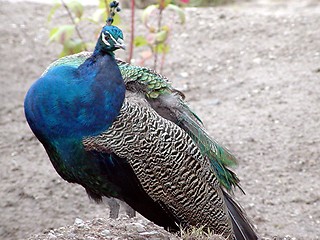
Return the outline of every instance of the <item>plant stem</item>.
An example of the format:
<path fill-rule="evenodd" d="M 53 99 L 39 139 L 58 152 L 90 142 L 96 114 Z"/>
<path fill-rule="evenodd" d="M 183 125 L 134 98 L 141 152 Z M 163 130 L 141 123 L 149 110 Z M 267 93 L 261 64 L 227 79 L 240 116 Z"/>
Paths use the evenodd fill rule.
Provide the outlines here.
<path fill-rule="evenodd" d="M 131 31 L 130 46 L 129 53 L 128 62 L 131 63 L 131 60 L 133 56 L 134 34 L 135 29 L 134 27 L 135 19 L 134 21 L 135 13 L 135 0 L 131 0 Z"/>
<path fill-rule="evenodd" d="M 110 14 L 110 8 L 107 0 L 104 0 L 105 4 L 107 18 L 107 20 Z"/>
<path fill-rule="evenodd" d="M 164 4 L 165 0 L 160 0 L 159 5 L 159 10 L 158 27 L 157 32 L 159 32 L 161 28 L 162 16 L 162 12 L 164 8 Z M 157 66 L 158 54 L 158 43 L 156 42 L 155 50 L 154 61 L 154 70 L 156 71 Z"/>
<path fill-rule="evenodd" d="M 169 45 L 168 40 L 170 36 L 170 32 L 169 29 L 167 34 L 168 34 L 166 41 L 166 43 L 164 45 L 165 50 L 163 51 L 161 60 L 160 69 L 160 73 L 163 73 L 164 64 L 166 55 L 167 54 L 166 50 L 167 52 L 167 47 L 169 47 Z"/>
<path fill-rule="evenodd" d="M 78 36 L 81 40 L 84 43 L 84 40 L 80 32 L 72 14 L 69 8 L 65 2 L 63 1 L 65 0 L 61 0 L 61 2 L 63 6 L 66 10 L 72 22 L 75 27 L 76 32 Z M 87 51 L 86 45 L 84 44 L 84 50 Z"/>
<path fill-rule="evenodd" d="M 160 67 L 160 73 L 164 72 L 163 71 L 164 64 L 165 60 L 165 55 L 167 54 L 163 53 L 162 55 Z"/>

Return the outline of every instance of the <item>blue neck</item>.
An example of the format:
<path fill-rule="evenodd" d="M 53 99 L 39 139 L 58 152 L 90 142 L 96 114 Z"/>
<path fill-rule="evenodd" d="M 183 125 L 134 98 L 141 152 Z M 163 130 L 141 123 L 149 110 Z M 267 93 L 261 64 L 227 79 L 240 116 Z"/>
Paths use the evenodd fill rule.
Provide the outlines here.
<path fill-rule="evenodd" d="M 119 69 L 113 56 L 109 54 L 100 55 L 97 50 L 94 55 L 77 68 L 69 66 L 60 65 L 52 68 L 30 88 L 25 100 L 25 108 L 26 116 L 30 126 L 36 135 L 49 140 L 67 139 L 81 139 L 85 137 L 97 135 L 108 129 L 118 114 L 122 105 L 125 94 L 125 86 Z"/>
<path fill-rule="evenodd" d="M 109 49 L 105 49 L 107 48 L 105 44 L 101 41 L 101 34 L 97 42 L 94 50 L 92 56 L 93 57 L 101 56 L 105 55 L 109 55 L 113 57 L 113 59 L 115 55 L 114 52 L 116 50 L 115 48 Z"/>
<path fill-rule="evenodd" d="M 100 57 L 101 57 L 101 50 L 96 47 L 93 52 L 92 55 L 93 58 Z M 115 58 L 115 56 L 114 52 L 108 51 L 104 53 L 104 55 L 108 55 L 114 58 Z"/>

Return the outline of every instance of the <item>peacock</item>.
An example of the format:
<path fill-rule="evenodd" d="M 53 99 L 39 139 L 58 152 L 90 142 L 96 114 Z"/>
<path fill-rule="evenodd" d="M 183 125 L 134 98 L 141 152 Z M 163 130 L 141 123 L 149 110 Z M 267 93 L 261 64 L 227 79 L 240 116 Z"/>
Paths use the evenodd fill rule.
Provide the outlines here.
<path fill-rule="evenodd" d="M 44 147 L 54 168 L 65 181 L 82 185 L 90 198 L 98 202 L 104 197 L 112 197 L 122 200 L 148 219 L 170 231 L 178 231 L 182 228 L 201 227 L 223 236 L 227 239 L 258 239 L 256 232 L 241 208 L 232 197 L 233 188 L 240 185 L 236 174 L 228 168 L 236 164 L 236 158 L 225 148 L 208 135 L 200 119 L 185 103 L 183 94 L 173 88 L 167 78 L 146 67 L 135 66 L 115 58 L 114 50 L 125 48 L 122 31 L 117 27 L 112 25 L 112 17 L 102 29 L 93 52 L 84 52 L 59 59 L 51 64 L 27 92 L 24 103 L 25 115 L 30 128 Z M 115 2 L 110 7 L 114 12 L 119 5 Z"/>

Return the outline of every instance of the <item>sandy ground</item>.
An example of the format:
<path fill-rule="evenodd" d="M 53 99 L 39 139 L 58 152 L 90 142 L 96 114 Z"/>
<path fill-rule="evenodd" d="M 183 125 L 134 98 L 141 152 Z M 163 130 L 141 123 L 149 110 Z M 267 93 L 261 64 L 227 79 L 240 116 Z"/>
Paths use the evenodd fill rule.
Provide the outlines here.
<path fill-rule="evenodd" d="M 183 27 L 176 27 L 171 41 L 172 49 L 167 58 L 164 74 L 171 79 L 176 87 L 184 91 L 191 106 L 203 120 L 211 135 L 230 148 L 239 158 L 239 166 L 236 170 L 242 182 L 246 195 L 236 192 L 237 197 L 263 237 L 284 236 L 289 235 L 296 239 L 320 239 L 320 58 L 320 6 L 314 1 L 293 1 L 289 3 L 263 1 L 258 4 L 246 3 L 217 8 L 187 9 L 187 24 Z M 25 121 L 23 110 L 24 95 L 31 84 L 56 57 L 60 50 L 59 46 L 46 44 L 48 33 L 45 19 L 51 7 L 44 5 L 20 3 L 16 4 L 0 1 L 0 50 L 1 54 L 0 71 L 0 165 L 0 208 L 0 239 L 24 239 L 33 234 L 66 225 L 72 225 L 76 218 L 86 220 L 108 216 L 107 206 L 91 203 L 82 188 L 65 182 L 57 175 L 39 142 L 34 138 Z M 124 27 L 128 22 L 128 15 L 124 10 L 123 17 Z M 65 15 L 61 15 L 59 22 L 69 22 Z M 122 224 L 122 220 L 117 220 L 117 224 Z"/>

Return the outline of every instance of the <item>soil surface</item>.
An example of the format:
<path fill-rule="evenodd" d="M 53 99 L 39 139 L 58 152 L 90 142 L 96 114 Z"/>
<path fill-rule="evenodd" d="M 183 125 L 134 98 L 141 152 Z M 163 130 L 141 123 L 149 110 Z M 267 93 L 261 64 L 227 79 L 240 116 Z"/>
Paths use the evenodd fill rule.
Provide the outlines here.
<path fill-rule="evenodd" d="M 232 150 L 239 159 L 239 166 L 236 170 L 246 195 L 236 190 L 235 194 L 262 236 L 268 238 L 290 236 L 294 239 L 320 239 L 320 29 L 320 5 L 315 1 L 263 1 L 256 3 L 242 3 L 214 8 L 186 9 L 187 23 L 183 26 L 176 26 L 171 36 L 171 49 L 166 59 L 164 74 L 172 80 L 174 86 L 183 91 L 191 107 L 202 119 L 210 134 Z M 63 238 L 59 230 L 49 230 L 67 225 L 76 228 L 90 220 L 99 218 L 88 223 L 94 230 L 108 221 L 108 227 L 100 231 L 107 235 L 107 239 L 114 239 L 117 235 L 127 239 L 135 228 L 122 227 L 132 224 L 136 227 L 142 224 L 148 233 L 154 231 L 160 233 L 154 239 L 174 238 L 141 217 L 130 219 L 108 220 L 108 210 L 106 205 L 97 205 L 89 200 L 83 188 L 63 181 L 54 170 L 43 148 L 31 132 L 24 117 L 23 106 L 24 95 L 32 83 L 58 55 L 61 49 L 58 45 L 47 44 L 49 30 L 46 21 L 51 6 L 32 3 L 11 3 L 0 0 L 0 50 L 1 54 L 0 71 L 0 133 L 0 180 L 0 240 L 26 239 L 33 234 L 43 233 L 32 239 L 76 239 L 73 231 Z M 129 12 L 122 11 L 124 35 L 128 37 Z M 64 12 L 59 17 L 58 23 L 70 23 Z M 93 235 L 76 238 L 81 239 L 99 239 Z M 145 31 L 139 22 L 138 33 Z M 124 53 L 119 52 L 118 56 L 125 57 Z"/>

